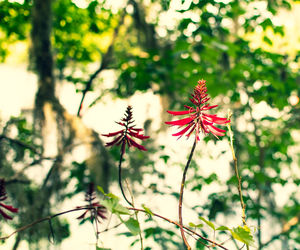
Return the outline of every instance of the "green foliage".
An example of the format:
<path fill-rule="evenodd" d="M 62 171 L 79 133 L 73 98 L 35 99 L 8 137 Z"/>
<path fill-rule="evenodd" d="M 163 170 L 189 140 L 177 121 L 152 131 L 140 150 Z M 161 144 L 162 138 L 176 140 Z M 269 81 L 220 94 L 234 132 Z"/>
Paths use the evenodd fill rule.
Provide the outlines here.
<path fill-rule="evenodd" d="M 13 2 L 6 0 L 2 0 L 0 3 L 0 46 L 0 61 L 3 62 L 9 54 L 9 45 L 18 41 L 23 41 L 28 38 L 30 17 L 31 1 L 25 0 L 23 4 L 17 2 Z"/>
<path fill-rule="evenodd" d="M 291 93 L 299 94 L 299 55 L 267 51 L 261 47 L 253 47 L 247 37 L 260 28 L 263 32 L 262 37 L 254 37 L 270 47 L 274 42 L 268 31 L 285 37 L 285 27 L 275 25 L 274 17 L 280 9 L 291 9 L 293 3 L 288 1 L 264 1 L 266 8 L 260 8 L 250 11 L 255 1 L 230 1 L 226 4 L 218 0 L 182 1 L 183 7 L 176 11 L 177 21 L 165 28 L 160 19 L 170 10 L 172 0 L 152 0 L 149 6 L 143 6 L 142 1 L 132 1 L 117 12 L 104 1 L 89 0 L 84 8 L 69 0 L 55 0 L 53 4 L 52 46 L 55 60 L 55 73 L 59 72 L 59 77 L 73 83 L 79 92 L 85 90 L 93 73 L 91 64 L 101 64 L 111 42 L 112 46 L 106 68 L 113 69 L 117 77 L 111 88 L 103 91 L 95 81 L 88 90 L 102 93 L 96 100 L 101 101 L 104 93 L 113 93 L 114 97 L 127 98 L 137 93 L 150 91 L 168 98 L 168 105 L 177 108 L 189 99 L 188 93 L 200 78 L 207 80 L 210 97 L 217 97 L 222 112 L 229 106 L 233 111 L 232 125 L 235 136 L 234 140 L 246 206 L 246 217 L 263 224 L 271 221 L 278 227 L 283 227 L 288 221 L 299 217 L 299 200 L 296 193 L 291 193 L 284 204 L 278 204 L 276 197 L 278 188 L 299 187 L 300 181 L 294 166 L 300 154 L 292 153 L 298 143 L 291 130 L 299 130 L 299 106 L 291 106 L 288 101 Z M 22 117 L 12 119 L 3 126 L 2 134 L 13 140 L 1 139 L 0 150 L 0 175 L 14 182 L 16 176 L 26 184 L 11 185 L 8 192 L 14 196 L 13 202 L 20 207 L 20 223 L 15 223 L 15 227 L 23 226 L 32 218 L 37 218 L 36 208 L 43 212 L 38 216 L 47 215 L 56 204 L 39 196 L 39 183 L 24 172 L 18 172 L 17 163 L 31 168 L 44 160 L 38 138 L 32 126 Z M 235 239 L 252 247 L 255 236 L 245 227 L 216 226 L 220 215 L 233 216 L 239 203 L 235 176 L 223 181 L 214 173 L 203 175 L 199 168 L 198 160 L 192 161 L 193 179 L 189 181 L 190 191 L 203 192 L 208 185 L 222 187 L 218 191 L 214 190 L 201 200 L 193 209 L 203 223 L 199 224 L 192 221 L 189 225 L 200 229 L 204 236 L 207 231 L 227 231 Z M 26 0 L 21 3 L 5 0 L 0 2 L 0 60 L 4 61 L 12 50 L 10 46 L 20 42 L 28 42 L 31 27 L 30 16 L 33 1 Z M 167 173 L 156 169 L 156 164 L 150 156 L 136 152 L 127 158 L 129 167 L 125 169 L 124 175 L 142 186 L 144 173 L 151 174 L 156 179 L 143 189 L 144 194 L 167 195 L 178 199 L 178 191 L 163 182 Z M 58 201 L 86 190 L 86 184 L 93 179 L 85 161 L 74 162 L 68 166 L 60 165 L 58 174 L 43 185 L 43 190 L 49 192 L 56 187 Z M 129 230 L 128 237 L 132 237 L 140 232 L 140 226 L 128 209 L 121 205 L 118 197 L 111 193 L 107 194 L 99 187 L 106 200 L 101 202 L 110 212 L 120 217 Z M 146 239 L 152 238 L 164 249 L 181 248 L 181 240 L 175 231 L 151 225 L 143 230 Z M 300 244 L 299 225 L 291 225 L 284 234 L 290 246 Z M 157 157 L 164 166 L 175 165 L 166 148 L 161 147 Z M 67 222 L 54 222 L 56 234 L 61 234 L 60 242 L 69 235 Z M 44 226 L 29 233 L 42 232 L 39 237 L 27 234 L 23 237 L 30 242 L 47 237 L 48 227 Z M 272 245 L 279 236 L 269 234 L 270 242 L 260 242 L 259 249 L 265 249 Z M 152 221 L 153 213 L 146 202 L 143 207 L 147 214 L 146 223 Z M 66 194 L 61 188 L 68 183 L 75 183 L 75 189 Z M 111 159 L 118 160 L 120 149 L 111 149 L 110 153 Z M 149 150 L 149 155 L 157 151 L 154 141 Z M 204 249 L 200 239 L 197 243 L 197 249 Z M 257 229 L 267 234 L 264 227 Z M 151 11 L 157 5 L 157 13 Z M 40 197 L 41 204 L 34 203 Z M 157 31 L 164 30 L 164 36 Z M 205 138 L 204 143 L 212 139 Z"/>
<path fill-rule="evenodd" d="M 201 216 L 197 217 L 201 220 L 207 225 L 215 231 L 216 229 L 213 223 L 207 220 Z"/>
<path fill-rule="evenodd" d="M 191 222 L 189 224 L 190 227 L 199 228 L 203 227 L 203 224 L 197 224 L 197 225 Z"/>
<path fill-rule="evenodd" d="M 109 248 L 104 248 L 96 246 L 96 250 L 112 250 Z"/>
<path fill-rule="evenodd" d="M 143 204 L 142 203 L 142 207 L 149 216 L 153 216 L 153 214 L 151 210 Z"/>
<path fill-rule="evenodd" d="M 140 233 L 140 229 L 139 222 L 136 220 L 132 218 L 129 218 L 128 220 L 124 222 L 124 223 L 129 230 L 133 235 L 138 235 Z"/>
<path fill-rule="evenodd" d="M 240 226 L 231 230 L 230 228 L 229 230 L 234 238 L 244 243 L 249 246 L 253 246 L 254 245 L 254 241 L 253 236 L 252 236 L 249 228 L 245 226 L 243 227 Z"/>
<path fill-rule="evenodd" d="M 126 208 L 122 206 L 122 205 L 118 203 L 119 201 L 119 199 L 117 198 L 110 198 L 112 199 L 107 199 L 103 201 L 102 200 L 102 205 L 104 206 L 111 212 L 118 215 L 122 214 L 126 215 L 130 215 L 130 211 Z"/>

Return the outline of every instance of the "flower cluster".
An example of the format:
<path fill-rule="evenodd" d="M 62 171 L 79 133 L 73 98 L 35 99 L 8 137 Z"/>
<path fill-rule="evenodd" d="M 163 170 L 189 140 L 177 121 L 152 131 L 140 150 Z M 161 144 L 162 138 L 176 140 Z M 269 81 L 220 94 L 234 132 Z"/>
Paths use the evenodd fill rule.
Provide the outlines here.
<path fill-rule="evenodd" d="M 177 126 L 183 129 L 176 133 L 172 134 L 174 136 L 178 136 L 178 139 L 182 137 L 185 133 L 188 138 L 195 130 L 196 136 L 196 140 L 198 141 L 200 140 L 199 136 L 200 132 L 206 134 L 211 133 L 218 138 L 218 136 L 224 136 L 225 130 L 215 127 L 214 124 L 223 125 L 231 121 L 224 118 L 218 117 L 217 115 L 207 114 L 205 112 L 218 106 L 219 105 L 215 105 L 211 106 L 208 102 L 210 98 L 208 97 L 206 84 L 206 80 L 199 80 L 197 85 L 194 89 L 194 91 L 190 100 L 194 106 L 183 105 L 188 110 L 180 111 L 166 111 L 170 114 L 175 116 L 180 115 L 189 115 L 188 117 L 178 120 L 167 122 L 164 123 L 173 126 Z"/>
<path fill-rule="evenodd" d="M 142 140 L 148 139 L 150 137 L 148 136 L 144 136 L 142 133 L 143 129 L 139 128 L 135 128 L 135 125 L 133 125 L 134 121 L 132 117 L 132 107 L 128 106 L 125 113 L 125 117 L 121 119 L 121 122 L 115 122 L 125 128 L 122 129 L 122 130 L 115 132 L 107 134 L 103 134 L 101 135 L 109 137 L 113 137 L 117 136 L 114 140 L 106 144 L 105 146 L 121 145 L 121 149 L 123 154 L 124 154 L 126 145 L 128 145 L 128 148 L 132 146 L 137 148 L 140 150 L 147 151 L 147 149 L 143 146 L 137 143 L 134 139 L 135 138 Z"/>
<path fill-rule="evenodd" d="M 7 197 L 5 187 L 5 181 L 4 179 L 0 179 L 0 214 L 6 219 L 12 220 L 11 219 L 13 218 L 10 216 L 5 212 L 4 212 L 2 208 L 3 208 L 13 213 L 17 213 L 18 212 L 18 208 L 14 208 L 13 206 L 4 204 L 2 202 L 7 199 Z"/>
<path fill-rule="evenodd" d="M 81 215 L 76 219 L 83 220 L 87 214 L 89 210 L 90 212 L 90 216 L 88 217 L 92 220 L 90 221 L 98 220 L 96 221 L 100 223 L 100 218 L 102 219 L 106 219 L 105 212 L 106 214 L 106 208 L 102 205 L 98 203 L 100 202 L 94 201 L 96 198 L 96 196 L 94 188 L 94 183 L 90 183 L 85 195 L 85 201 L 87 201 L 89 206 L 80 206 L 76 208 L 84 208 L 86 207 L 87 210 Z"/>

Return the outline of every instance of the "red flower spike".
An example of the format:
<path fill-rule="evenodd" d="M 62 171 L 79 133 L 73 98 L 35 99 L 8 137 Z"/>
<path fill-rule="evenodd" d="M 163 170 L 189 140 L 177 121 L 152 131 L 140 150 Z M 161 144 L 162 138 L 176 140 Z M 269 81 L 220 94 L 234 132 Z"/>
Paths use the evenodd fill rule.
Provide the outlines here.
<path fill-rule="evenodd" d="M 212 133 L 216 137 L 220 136 L 224 136 L 226 131 L 221 129 L 214 126 L 214 124 L 223 125 L 231 121 L 224 118 L 219 117 L 216 115 L 210 115 L 203 112 L 214 108 L 219 105 L 212 105 L 212 106 L 207 103 L 210 99 L 206 93 L 207 92 L 206 81 L 204 80 L 199 80 L 198 83 L 194 89 L 194 91 L 191 95 L 190 101 L 194 104 L 194 107 L 186 105 L 183 106 L 188 110 L 180 111 L 166 111 L 170 114 L 175 116 L 180 115 L 189 115 L 189 116 L 175 121 L 165 122 L 167 124 L 173 126 L 177 126 L 182 129 L 178 132 L 171 135 L 178 136 L 179 140 L 185 133 L 188 138 L 195 130 L 196 136 L 195 134 L 197 142 L 200 140 L 199 136 L 200 132 L 205 134 Z"/>
<path fill-rule="evenodd" d="M 79 220 L 83 220 L 88 213 L 88 211 L 90 211 L 90 215 L 89 217 L 92 221 L 97 220 L 97 222 L 101 223 L 100 218 L 102 219 L 106 219 L 105 212 L 106 214 L 106 208 L 98 202 L 93 202 L 96 198 L 96 196 L 94 188 L 94 183 L 90 183 L 85 195 L 85 201 L 89 203 L 88 204 L 87 206 L 79 206 L 76 208 L 85 208 L 87 209 L 83 214 L 76 218 Z"/>
<path fill-rule="evenodd" d="M 4 212 L 2 208 L 3 208 L 13 213 L 17 213 L 18 212 L 18 208 L 14 208 L 13 206 L 9 205 L 7 205 L 3 203 L 2 202 L 7 199 L 7 196 L 5 188 L 5 183 L 4 179 L 0 179 L 0 212 L 0 216 L 1 214 L 3 218 L 6 219 L 12 220 L 12 217 L 7 214 L 5 210 Z"/>
<path fill-rule="evenodd" d="M 132 114 L 132 107 L 128 106 L 125 113 L 125 117 L 121 119 L 121 122 L 115 122 L 118 124 L 124 127 L 125 128 L 121 130 L 116 132 L 106 134 L 102 134 L 103 136 L 110 137 L 119 136 L 112 141 L 105 144 L 107 145 L 104 146 L 112 146 L 116 145 L 117 146 L 121 144 L 122 144 L 121 149 L 122 153 L 125 153 L 125 149 L 127 144 L 129 148 L 130 147 L 132 146 L 137 148 L 140 150 L 147 151 L 147 149 L 143 146 L 137 143 L 134 139 L 135 138 L 142 140 L 148 139 L 149 137 L 142 134 L 143 130 L 144 129 L 134 127 L 136 126 L 131 124 L 134 122 Z"/>

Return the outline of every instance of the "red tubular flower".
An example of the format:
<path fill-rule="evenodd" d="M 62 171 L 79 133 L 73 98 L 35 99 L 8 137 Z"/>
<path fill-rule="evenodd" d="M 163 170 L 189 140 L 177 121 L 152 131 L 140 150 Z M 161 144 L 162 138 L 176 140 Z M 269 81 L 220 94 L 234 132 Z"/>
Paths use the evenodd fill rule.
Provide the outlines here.
<path fill-rule="evenodd" d="M 112 137 L 116 136 L 116 138 L 112 141 L 106 144 L 105 146 L 122 145 L 122 153 L 126 152 L 125 151 L 126 144 L 130 147 L 132 146 L 137 148 L 140 150 L 147 151 L 147 149 L 143 146 L 137 143 L 133 138 L 138 138 L 136 139 L 144 140 L 149 138 L 149 136 L 144 136 L 142 133 L 143 129 L 139 128 L 135 128 L 135 125 L 132 125 L 133 122 L 132 117 L 132 107 L 128 106 L 125 113 L 125 117 L 121 119 L 121 122 L 115 122 L 118 124 L 124 127 L 125 128 L 119 131 L 107 134 L 102 134 L 103 136 Z"/>
<path fill-rule="evenodd" d="M 102 205 L 98 203 L 100 202 L 94 201 L 96 198 L 96 196 L 94 188 L 94 183 L 90 183 L 85 195 L 85 202 L 86 200 L 88 202 L 88 206 L 78 206 L 77 208 L 84 208 L 86 207 L 87 210 L 84 213 L 78 217 L 76 218 L 82 221 L 90 210 L 90 216 L 89 216 L 92 221 L 96 219 L 99 223 L 101 222 L 100 219 L 106 219 L 105 212 L 106 214 L 106 208 Z"/>
<path fill-rule="evenodd" d="M 210 98 L 208 97 L 206 84 L 206 80 L 199 80 L 197 85 L 194 89 L 194 91 L 191 95 L 190 101 L 193 103 L 193 107 L 185 105 L 183 106 L 188 110 L 182 111 L 166 111 L 170 114 L 175 116 L 180 115 L 189 115 L 188 117 L 178 120 L 167 122 L 164 123 L 173 126 L 177 126 L 183 129 L 176 133 L 172 134 L 174 136 L 178 136 L 178 139 L 181 138 L 185 133 L 188 138 L 196 130 L 196 140 L 199 141 L 199 133 L 202 132 L 205 134 L 212 133 L 216 137 L 225 135 L 224 132 L 226 131 L 214 126 L 214 124 L 223 125 L 231 121 L 224 118 L 218 117 L 217 115 L 213 115 L 204 113 L 206 111 L 214 108 L 219 105 L 210 106 L 208 102 Z"/>
<path fill-rule="evenodd" d="M 13 213 L 17 213 L 18 211 L 18 209 L 13 207 L 14 206 L 4 204 L 1 202 L 7 199 L 7 197 L 5 187 L 5 183 L 4 179 L 0 179 L 0 213 L 4 218 L 5 219 L 6 219 L 12 220 L 12 217 L 10 216 L 5 212 L 1 208 L 3 208 Z"/>

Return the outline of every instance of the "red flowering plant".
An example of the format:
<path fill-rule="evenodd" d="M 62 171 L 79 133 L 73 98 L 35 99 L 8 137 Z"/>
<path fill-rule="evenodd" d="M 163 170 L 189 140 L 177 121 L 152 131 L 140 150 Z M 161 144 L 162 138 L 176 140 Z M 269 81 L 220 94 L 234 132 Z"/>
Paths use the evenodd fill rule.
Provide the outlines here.
<path fill-rule="evenodd" d="M 128 106 L 122 119 L 116 123 L 122 127 L 119 131 L 102 135 L 106 137 L 113 137 L 112 141 L 106 143 L 106 147 L 120 146 L 119 173 L 119 185 L 124 198 L 131 207 L 125 207 L 119 204 L 119 198 L 115 195 L 111 193 L 106 194 L 102 188 L 98 187 L 99 191 L 101 191 L 105 198 L 101 204 L 96 200 L 95 184 L 90 182 L 85 194 L 85 198 L 86 205 L 78 206 L 75 208 L 42 218 L 17 230 L 8 236 L 0 237 L 0 240 L 5 240 L 14 234 L 43 221 L 48 221 L 49 223 L 52 235 L 54 237 L 51 221 L 54 217 L 81 210 L 81 215 L 77 217 L 81 224 L 89 220 L 95 227 L 95 232 L 97 240 L 100 233 L 98 229 L 98 224 L 109 217 L 109 221 L 113 214 L 117 215 L 121 223 L 109 228 L 107 227 L 103 232 L 117 227 L 123 224 L 126 226 L 133 236 L 139 234 L 141 245 L 141 249 L 144 249 L 141 229 L 138 218 L 138 213 L 142 212 L 146 214 L 150 217 L 154 217 L 162 219 L 180 228 L 181 237 L 187 249 L 190 250 L 191 248 L 186 238 L 186 234 L 190 235 L 198 241 L 197 243 L 201 244 L 209 249 L 218 247 L 225 250 L 229 249 L 223 246 L 226 241 L 222 243 L 218 243 L 205 237 L 191 228 L 196 228 L 202 226 L 203 224 L 196 225 L 192 222 L 188 226 L 184 226 L 182 216 L 182 209 L 184 188 L 187 171 L 192 159 L 197 144 L 200 140 L 200 132 L 204 135 L 212 134 L 217 138 L 225 135 L 226 131 L 217 127 L 216 125 L 227 125 L 230 138 L 230 143 L 234 161 L 235 172 L 238 183 L 238 188 L 242 211 L 242 219 L 243 225 L 233 229 L 223 226 L 216 228 L 213 223 L 200 216 L 199 218 L 214 230 L 214 234 L 218 230 L 230 232 L 233 238 L 238 240 L 244 243 L 248 249 L 253 240 L 250 230 L 246 223 L 245 204 L 243 201 L 241 179 L 238 174 L 237 163 L 232 143 L 233 139 L 230 126 L 230 114 L 228 119 L 220 117 L 214 114 L 209 114 L 208 111 L 217 107 L 219 105 L 211 105 L 207 102 L 210 100 L 207 93 L 206 80 L 199 80 L 192 93 L 190 100 L 192 104 L 184 106 L 186 110 L 180 111 L 166 111 L 170 114 L 176 116 L 184 116 L 183 118 L 166 122 L 166 124 L 179 127 L 179 132 L 172 134 L 180 139 L 184 134 L 188 139 L 195 132 L 194 143 L 183 172 L 178 205 L 178 212 L 179 222 L 172 220 L 157 213 L 152 212 L 149 208 L 142 204 L 143 209 L 134 206 L 133 192 L 127 187 L 131 195 L 131 201 L 128 200 L 123 189 L 121 173 L 123 159 L 127 148 L 133 147 L 143 151 L 148 151 L 140 142 L 136 142 L 137 139 L 143 141 L 150 137 L 144 135 L 142 128 L 136 128 L 133 118 L 132 107 Z M 6 219 L 13 219 L 7 214 L 6 210 L 13 213 L 17 213 L 18 209 L 2 203 L 7 197 L 5 190 L 4 179 L 0 179 L 0 215 Z M 107 216 L 107 211 L 112 214 Z"/>
<path fill-rule="evenodd" d="M 215 105 L 211 106 L 208 102 L 210 99 L 207 93 L 206 80 L 199 80 L 197 85 L 194 89 L 194 91 L 190 100 L 194 106 L 183 105 L 188 110 L 182 111 L 166 111 L 170 114 L 175 116 L 182 115 L 189 115 L 188 117 L 173 121 L 165 122 L 167 124 L 173 126 L 177 126 L 184 129 L 172 135 L 175 136 L 179 136 L 180 139 L 185 133 L 188 138 L 195 130 L 196 141 L 200 140 L 199 136 L 200 132 L 207 134 L 211 133 L 216 137 L 220 136 L 224 136 L 225 130 L 219 128 L 214 126 L 214 124 L 223 125 L 229 122 L 231 122 L 225 118 L 222 118 L 215 115 L 205 113 L 206 111 L 214 108 L 219 105 Z"/>
<path fill-rule="evenodd" d="M 225 130 L 219 128 L 214 126 L 216 124 L 220 125 L 224 125 L 230 122 L 228 119 L 219 117 L 216 115 L 208 114 L 205 112 L 218 106 L 219 105 L 215 105 L 211 106 L 208 102 L 210 99 L 207 93 L 206 80 L 199 80 L 191 96 L 190 100 L 194 106 L 183 105 L 188 110 L 180 111 L 166 111 L 170 114 L 175 116 L 182 115 L 187 115 L 189 116 L 178 120 L 166 122 L 165 123 L 172 126 L 178 126 L 181 130 L 178 132 L 171 135 L 178 136 L 178 139 L 182 137 L 185 133 L 188 139 L 195 130 L 195 140 L 191 152 L 184 170 L 181 184 L 179 200 L 179 222 L 182 238 L 187 249 L 192 249 L 191 248 L 185 236 L 184 231 L 182 219 L 182 206 L 184 186 L 187 172 L 190 163 L 197 143 L 200 139 L 199 135 L 201 132 L 205 135 L 211 133 L 216 137 L 220 136 L 224 136 Z"/>
<path fill-rule="evenodd" d="M 121 122 L 115 122 L 125 128 L 116 132 L 111 133 L 107 134 L 102 134 L 103 136 L 110 137 L 116 137 L 114 140 L 106 144 L 105 146 L 109 146 L 120 145 L 121 143 L 121 148 L 123 155 L 125 152 L 126 144 L 129 147 L 133 146 L 143 151 L 147 151 L 147 149 L 143 146 L 137 143 L 134 139 L 135 138 L 142 140 L 148 139 L 150 137 L 148 136 L 144 136 L 142 133 L 143 129 L 139 128 L 135 128 L 132 112 L 132 107 L 128 106 L 125 113 L 125 117 L 121 119 Z"/>
<path fill-rule="evenodd" d="M 132 108 L 129 104 L 125 112 L 125 117 L 121 119 L 121 122 L 115 122 L 123 127 L 123 129 L 116 132 L 111 133 L 107 134 L 102 134 L 103 136 L 110 137 L 116 137 L 112 142 L 106 143 L 106 147 L 112 146 L 116 146 L 121 145 L 121 150 L 119 164 L 119 185 L 123 196 L 126 201 L 129 205 L 133 206 L 133 205 L 127 198 L 125 194 L 122 186 L 121 167 L 122 162 L 126 147 L 126 144 L 130 149 L 130 147 L 134 147 L 138 149 L 143 151 L 147 151 L 147 149 L 143 146 L 136 142 L 135 139 L 144 140 L 149 138 L 149 136 L 147 136 L 143 135 L 143 129 L 141 128 L 136 128 L 134 124 L 133 116 L 132 112 Z"/>
<path fill-rule="evenodd" d="M 0 179 L 0 213 L 4 219 L 12 220 L 12 217 L 7 214 L 6 210 L 7 210 L 13 213 L 17 213 L 18 212 L 18 208 L 14 208 L 13 206 L 4 204 L 3 201 L 7 199 L 7 196 L 5 188 L 5 181 L 4 179 Z M 4 210 L 2 209 L 6 209 L 5 210 Z"/>
<path fill-rule="evenodd" d="M 90 182 L 87 190 L 85 194 L 85 201 L 88 202 L 87 206 L 79 206 L 76 208 L 86 208 L 86 210 L 83 214 L 76 218 L 81 221 L 82 224 L 86 219 L 90 219 L 92 223 L 93 222 L 95 221 L 96 225 L 96 230 L 98 235 L 98 230 L 97 223 L 101 223 L 100 219 L 106 219 L 105 212 L 106 214 L 106 208 L 97 201 L 95 201 L 96 197 L 96 195 L 94 187 L 94 183 Z M 85 218 L 89 211 L 90 213 L 90 215 L 86 218 Z"/>

